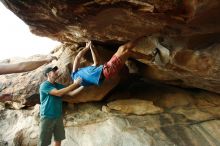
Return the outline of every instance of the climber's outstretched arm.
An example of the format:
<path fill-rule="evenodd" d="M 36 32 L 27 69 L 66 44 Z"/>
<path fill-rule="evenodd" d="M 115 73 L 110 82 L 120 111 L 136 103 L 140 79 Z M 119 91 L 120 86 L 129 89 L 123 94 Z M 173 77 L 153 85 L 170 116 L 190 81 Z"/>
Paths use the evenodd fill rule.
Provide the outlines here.
<path fill-rule="evenodd" d="M 95 66 L 99 65 L 100 61 L 99 63 L 99 58 L 100 58 L 98 53 L 96 49 L 92 43 L 90 46 L 90 48 L 93 60 L 93 66 Z"/>
<path fill-rule="evenodd" d="M 135 47 L 145 36 L 141 36 L 137 38 L 128 42 L 123 45 L 122 45 L 118 48 L 122 48 L 130 50 L 131 49 Z"/>
<path fill-rule="evenodd" d="M 80 66 L 80 60 L 85 54 L 89 49 L 91 44 L 91 41 L 89 41 L 88 43 L 87 41 L 85 48 L 82 49 L 76 56 L 74 60 L 73 67 L 72 68 L 72 72 L 75 72 Z"/>

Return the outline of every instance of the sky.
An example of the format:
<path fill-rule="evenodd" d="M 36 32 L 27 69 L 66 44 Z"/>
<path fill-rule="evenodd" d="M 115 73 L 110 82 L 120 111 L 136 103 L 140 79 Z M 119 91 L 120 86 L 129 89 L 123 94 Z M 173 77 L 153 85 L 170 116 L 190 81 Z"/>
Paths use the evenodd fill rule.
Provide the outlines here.
<path fill-rule="evenodd" d="M 13 13 L 10 11 L 0 2 L 0 54 L 0 60 L 1 60 L 14 57 L 20 57 L 25 58 L 38 54 L 43 54 L 41 55 L 49 54 L 54 48 L 60 44 L 59 42 L 51 40 L 51 39 L 44 37 L 40 37 L 33 34 L 29 31 L 29 27 L 19 18 Z"/>

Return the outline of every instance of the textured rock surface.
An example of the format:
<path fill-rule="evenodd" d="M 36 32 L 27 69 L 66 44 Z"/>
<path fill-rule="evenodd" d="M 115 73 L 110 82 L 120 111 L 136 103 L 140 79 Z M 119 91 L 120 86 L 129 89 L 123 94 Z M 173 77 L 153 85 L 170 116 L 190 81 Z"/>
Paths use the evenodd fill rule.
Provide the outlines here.
<path fill-rule="evenodd" d="M 141 115 L 148 114 L 157 114 L 163 112 L 163 109 L 160 108 L 154 105 L 152 104 L 154 103 L 145 100 L 129 99 L 127 100 L 118 100 L 108 103 L 108 108 L 115 110 L 120 111 L 124 113 L 131 114 Z"/>
<path fill-rule="evenodd" d="M 36 1 L 8 0 L 2 0 L 3 4 L 13 12 L 27 24 L 30 26 L 31 32 L 41 36 L 46 36 L 64 43 L 69 44 L 76 42 L 80 44 L 90 39 L 102 44 L 121 44 L 138 36 L 143 35 L 157 34 L 160 43 L 166 47 L 170 52 L 169 61 L 165 66 L 160 63 L 152 64 L 145 62 L 149 67 L 147 70 L 145 67 L 146 77 L 166 83 L 180 86 L 201 88 L 218 93 L 220 93 L 219 70 L 219 64 L 220 20 L 220 2 L 217 0 L 208 1 L 208 0 L 199 1 L 195 0 L 190 1 L 186 0 L 165 0 L 167 1 L 151 0 L 142 1 L 136 0 L 131 0 L 127 1 L 121 0 L 71 1 L 56 1 L 40 0 Z M 111 48 L 113 51 L 117 48 Z"/>
<path fill-rule="evenodd" d="M 163 109 L 164 111 L 156 114 L 154 111 L 149 111 L 143 115 L 136 115 L 137 111 L 135 108 L 130 108 L 129 113 L 122 111 L 112 110 L 109 112 L 102 111 L 102 107 L 111 104 L 111 102 L 99 102 L 75 104 L 74 106 L 70 104 L 66 105 L 64 109 L 64 121 L 66 133 L 66 140 L 62 141 L 64 146 L 69 146 L 73 145 L 78 146 L 96 146 L 98 145 L 103 146 L 107 145 L 114 146 L 120 145 L 125 146 L 131 146 L 135 145 L 144 146 L 148 145 L 153 146 L 159 146 L 164 145 L 169 146 L 174 145 L 183 146 L 187 145 L 194 146 L 200 145 L 209 146 L 220 145 L 220 132 L 219 134 L 220 120 L 219 122 L 220 114 L 220 97 L 219 95 L 199 90 L 195 90 L 189 91 L 177 88 L 165 86 L 159 86 L 141 82 L 141 83 L 131 85 L 134 90 L 129 90 L 129 94 L 121 94 L 121 96 L 116 98 L 137 98 L 144 103 L 152 103 L 159 108 Z M 34 108 L 27 110 L 2 110 L 0 113 L 0 143 L 3 145 L 13 145 L 32 146 L 36 145 L 38 137 L 39 111 L 39 104 Z M 138 106 L 139 111 L 145 111 L 147 107 L 143 106 Z M 125 105 L 123 103 L 122 107 L 128 107 L 136 105 L 129 104 Z M 112 96 L 116 97 L 116 91 Z M 158 87 L 163 90 L 158 91 Z M 129 99 L 126 103 L 133 100 Z"/>
<path fill-rule="evenodd" d="M 204 34 L 219 33 L 219 25 L 220 21 L 217 19 L 219 15 L 219 0 L 214 0 L 210 3 L 208 0 L 198 1 L 194 0 L 190 1 L 185 0 L 181 1 L 171 0 L 162 1 L 156 0 L 151 0 L 143 1 L 133 0 L 129 1 L 117 0 L 80 1 L 56 1 L 58 0 L 50 1 L 46 0 L 30 1 L 25 2 L 21 0 L 16 1 L 10 0 L 3 0 L 2 2 L 12 11 L 28 24 L 32 32 L 41 35 L 50 37 L 64 42 L 76 40 L 79 41 L 84 41 L 88 38 L 98 40 L 108 41 L 115 40 L 127 40 L 143 33 L 164 32 L 174 35 L 185 35 L 190 36 L 198 34 Z"/>

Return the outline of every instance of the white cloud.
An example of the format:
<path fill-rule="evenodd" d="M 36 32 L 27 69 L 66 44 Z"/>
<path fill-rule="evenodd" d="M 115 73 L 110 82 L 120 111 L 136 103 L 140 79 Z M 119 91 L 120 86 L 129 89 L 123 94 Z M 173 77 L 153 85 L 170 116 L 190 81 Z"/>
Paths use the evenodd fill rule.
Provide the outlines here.
<path fill-rule="evenodd" d="M 30 32 L 28 26 L 20 19 L 13 13 L 10 11 L 0 2 L 0 52 L 1 50 L 0 56 L 0 60 L 13 57 L 28 57 L 37 54 L 47 54 L 57 46 L 61 43 L 57 42 L 45 37 L 40 37 L 35 35 Z"/>

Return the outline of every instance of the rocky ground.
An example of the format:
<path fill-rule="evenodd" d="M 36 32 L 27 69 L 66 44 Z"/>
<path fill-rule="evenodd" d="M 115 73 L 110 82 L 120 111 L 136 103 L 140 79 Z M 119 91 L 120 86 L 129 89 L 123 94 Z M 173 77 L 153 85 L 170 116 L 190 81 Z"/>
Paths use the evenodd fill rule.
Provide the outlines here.
<path fill-rule="evenodd" d="M 123 88 L 124 92 L 117 93 L 118 88 L 109 98 L 99 102 L 72 104 L 64 103 L 64 119 L 66 135 L 66 140 L 62 141 L 64 146 L 102 146 L 106 145 L 111 146 L 163 146 L 171 146 L 175 145 L 180 146 L 214 146 L 220 145 L 219 137 L 220 117 L 220 95 L 197 89 L 182 89 L 170 86 L 153 84 L 149 84 L 148 82 L 141 81 L 139 82 Z M 1 145 L 32 146 L 36 145 L 38 137 L 39 111 L 39 105 L 35 105 L 35 107 L 19 110 L 14 110 L 4 109 L 4 104 L 1 105 L 0 120 L 0 137 Z M 119 87 L 121 92 L 122 87 Z"/>

